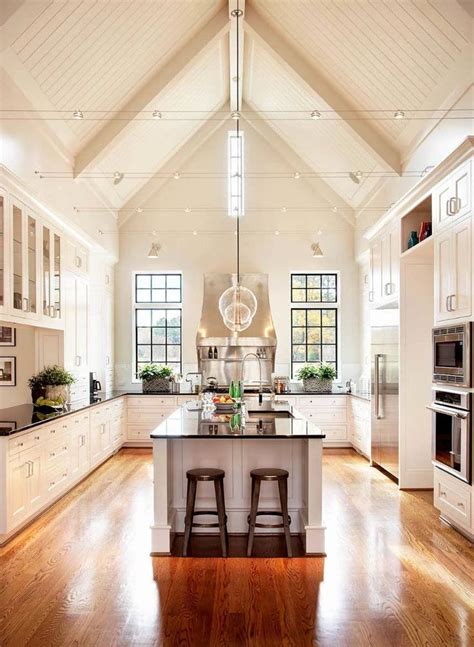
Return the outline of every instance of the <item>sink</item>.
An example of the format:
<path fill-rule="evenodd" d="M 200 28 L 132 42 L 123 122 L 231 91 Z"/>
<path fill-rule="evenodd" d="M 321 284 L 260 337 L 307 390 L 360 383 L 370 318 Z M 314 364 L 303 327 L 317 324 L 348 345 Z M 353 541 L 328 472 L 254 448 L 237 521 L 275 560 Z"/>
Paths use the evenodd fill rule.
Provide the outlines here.
<path fill-rule="evenodd" d="M 290 412 L 286 411 L 263 411 L 247 410 L 248 414 L 246 420 L 250 422 L 257 422 L 260 420 L 271 420 L 277 418 L 282 418 L 289 419 L 294 417 Z"/>

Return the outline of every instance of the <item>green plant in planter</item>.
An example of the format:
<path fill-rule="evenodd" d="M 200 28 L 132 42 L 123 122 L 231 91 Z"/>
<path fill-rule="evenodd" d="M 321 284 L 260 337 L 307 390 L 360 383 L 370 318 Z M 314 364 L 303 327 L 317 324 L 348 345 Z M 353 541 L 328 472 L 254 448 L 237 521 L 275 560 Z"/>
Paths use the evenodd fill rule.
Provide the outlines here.
<path fill-rule="evenodd" d="M 332 388 L 332 382 L 336 377 L 336 372 L 333 366 L 324 362 L 320 366 L 306 365 L 299 370 L 297 375 L 298 379 L 302 380 L 305 391 L 318 392 L 330 392 Z"/>
<path fill-rule="evenodd" d="M 165 392 L 170 390 L 170 379 L 173 375 L 173 371 L 170 367 L 152 363 L 143 366 L 138 375 L 142 382 L 143 391 L 146 392 L 165 391 Z"/>
<path fill-rule="evenodd" d="M 32 393 L 32 399 L 35 404 L 39 398 L 44 398 L 45 395 L 48 400 L 61 404 L 67 401 L 68 397 L 68 387 L 76 381 L 74 375 L 59 365 L 52 365 L 44 367 L 39 373 L 29 378 L 28 383 Z"/>

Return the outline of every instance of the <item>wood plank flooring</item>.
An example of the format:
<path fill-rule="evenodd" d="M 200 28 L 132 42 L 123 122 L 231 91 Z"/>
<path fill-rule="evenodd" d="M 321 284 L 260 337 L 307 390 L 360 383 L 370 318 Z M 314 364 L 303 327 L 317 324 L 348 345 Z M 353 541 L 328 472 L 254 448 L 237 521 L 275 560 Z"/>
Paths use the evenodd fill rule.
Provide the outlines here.
<path fill-rule="evenodd" d="M 327 558 L 270 558 L 149 557 L 152 492 L 151 453 L 141 450 L 122 450 L 0 552 L 0 646 L 83 646 L 244 646 L 397 647 L 410 646 L 469 647 L 474 644 L 473 623 L 473 553 L 471 543 L 439 522 L 428 492 L 399 492 L 394 484 L 349 449 L 324 454 L 324 514 L 327 527 Z M 261 555 L 282 549 L 280 544 L 260 539 Z"/>

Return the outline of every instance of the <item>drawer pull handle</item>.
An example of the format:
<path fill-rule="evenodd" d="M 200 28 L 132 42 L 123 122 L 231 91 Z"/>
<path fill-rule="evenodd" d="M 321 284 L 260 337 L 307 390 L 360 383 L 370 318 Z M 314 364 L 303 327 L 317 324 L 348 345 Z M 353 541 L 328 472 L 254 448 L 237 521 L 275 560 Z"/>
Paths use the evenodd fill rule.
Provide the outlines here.
<path fill-rule="evenodd" d="M 17 445 L 21 447 L 25 444 L 22 442 L 18 442 Z"/>
<path fill-rule="evenodd" d="M 50 482 L 50 487 L 54 486 L 55 485 L 55 481 L 51 481 L 53 482 Z"/>
<path fill-rule="evenodd" d="M 447 496 L 446 491 L 440 491 L 440 497 L 445 497 Z"/>
<path fill-rule="evenodd" d="M 458 502 L 457 505 L 460 508 L 464 509 L 465 506 L 464 505 L 462 502 Z"/>
<path fill-rule="evenodd" d="M 56 455 L 55 452 L 50 452 L 50 457 L 54 457 Z"/>
<path fill-rule="evenodd" d="M 61 476 L 66 477 L 67 477 L 67 472 L 64 472 L 66 473 L 62 473 L 64 474 Z"/>
<path fill-rule="evenodd" d="M 40 439 L 40 437 L 39 436 L 35 436 L 34 439 L 34 440 L 39 441 Z"/>
<path fill-rule="evenodd" d="M 52 434 L 55 434 L 56 433 L 55 429 L 54 429 L 50 430 L 51 435 Z"/>

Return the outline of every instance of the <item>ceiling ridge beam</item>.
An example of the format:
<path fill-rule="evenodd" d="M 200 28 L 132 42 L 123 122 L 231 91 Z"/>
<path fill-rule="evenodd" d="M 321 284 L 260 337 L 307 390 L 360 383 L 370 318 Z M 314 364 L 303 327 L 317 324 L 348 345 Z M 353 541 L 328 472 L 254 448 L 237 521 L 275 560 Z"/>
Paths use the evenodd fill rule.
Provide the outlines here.
<path fill-rule="evenodd" d="M 308 163 L 304 161 L 291 145 L 287 143 L 275 129 L 270 124 L 263 120 L 258 118 L 257 112 L 247 103 L 243 102 L 243 118 L 273 149 L 278 154 L 297 171 L 303 173 L 315 173 L 315 171 Z M 355 217 L 353 208 L 346 202 L 341 197 L 338 193 L 323 180 L 317 177 L 304 177 L 304 174 L 300 181 L 306 182 L 318 196 L 323 198 L 328 204 L 328 211 L 336 207 L 338 211 L 351 226 L 355 227 Z"/>
<path fill-rule="evenodd" d="M 223 8 L 195 35 L 188 40 L 161 68 L 157 70 L 145 86 L 139 89 L 126 103 L 78 153 L 75 158 L 74 175 L 79 175 L 92 165 L 104 158 L 115 140 L 133 120 L 135 115 L 143 110 L 176 78 L 182 75 L 189 67 L 195 58 L 210 47 L 229 30 L 229 21 L 227 9 Z"/>
<path fill-rule="evenodd" d="M 345 112 L 357 110 L 324 75 L 319 72 L 303 58 L 299 52 L 281 35 L 276 33 L 248 2 L 246 9 L 245 20 L 245 27 L 248 31 L 301 79 L 311 90 L 322 98 L 349 127 L 360 142 L 384 167 L 401 174 L 401 162 L 399 152 L 392 146 L 390 142 L 371 126 L 369 122 L 361 120 L 352 120 L 348 119 Z"/>
<path fill-rule="evenodd" d="M 182 168 L 192 157 L 201 146 L 220 129 L 225 122 L 229 120 L 228 114 L 223 115 L 223 110 L 227 107 L 228 99 L 226 98 L 198 129 L 185 141 L 181 143 L 175 153 L 156 171 L 154 176 L 131 197 L 127 201 L 119 210 L 119 229 L 137 212 L 132 210 L 142 206 L 149 200 L 169 182 L 177 180 L 167 178 L 163 178 L 161 182 L 156 179 L 157 173 L 168 173 L 172 174 Z M 215 117 L 220 115 L 220 119 Z"/>

